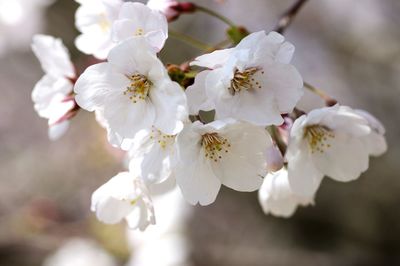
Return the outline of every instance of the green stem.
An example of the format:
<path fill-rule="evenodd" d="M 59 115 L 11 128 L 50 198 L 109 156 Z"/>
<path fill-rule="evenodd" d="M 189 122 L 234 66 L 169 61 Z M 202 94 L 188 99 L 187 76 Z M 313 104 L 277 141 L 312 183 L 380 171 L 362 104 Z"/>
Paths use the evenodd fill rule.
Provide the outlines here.
<path fill-rule="evenodd" d="M 198 40 L 190 36 L 186 35 L 182 33 L 171 30 L 169 30 L 169 35 L 174 38 L 182 41 L 187 43 L 196 48 L 203 51 L 208 51 L 211 49 L 213 49 L 213 47 Z"/>
<path fill-rule="evenodd" d="M 196 5 L 196 10 L 199 11 L 203 12 L 220 20 L 225 23 L 231 27 L 236 27 L 235 23 L 234 23 L 229 19 L 226 17 L 212 10 L 202 6 Z"/>

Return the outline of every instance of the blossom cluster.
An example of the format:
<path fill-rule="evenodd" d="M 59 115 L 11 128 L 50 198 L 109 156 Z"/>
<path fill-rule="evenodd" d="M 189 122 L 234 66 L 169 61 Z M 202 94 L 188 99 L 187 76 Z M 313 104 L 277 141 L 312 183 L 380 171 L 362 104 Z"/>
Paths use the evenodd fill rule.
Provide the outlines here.
<path fill-rule="evenodd" d="M 142 230 L 155 222 L 157 206 L 153 206 L 152 197 L 178 186 L 184 198 L 191 204 L 209 205 L 215 201 L 222 185 L 234 190 L 244 192 L 259 191 L 259 200 L 264 212 L 283 217 L 291 216 L 299 205 L 313 204 L 315 195 L 325 175 L 342 183 L 356 179 L 368 168 L 370 156 L 377 156 L 386 152 L 385 131 L 380 122 L 369 113 L 331 102 L 327 106 L 305 113 L 296 107 L 306 88 L 302 77 L 291 61 L 296 48 L 279 33 L 260 31 L 251 33 L 232 27 L 242 36 L 233 38 L 228 47 L 216 47 L 182 67 L 165 65 L 158 57 L 168 37 L 168 24 L 182 14 L 196 11 L 196 4 L 173 1 L 150 0 L 147 4 L 117 0 L 76 0 L 80 5 L 76 13 L 76 25 L 81 33 L 74 42 L 79 50 L 99 59 L 99 63 L 89 66 L 79 75 L 75 70 L 67 50 L 59 39 L 50 36 L 38 35 L 34 37 L 32 47 L 46 74 L 36 85 L 32 93 L 36 111 L 49 122 L 49 137 L 56 140 L 65 132 L 72 118 L 82 109 L 95 113 L 97 120 L 106 131 L 109 143 L 125 151 L 129 162 L 128 169 L 113 177 L 94 192 L 92 198 L 92 209 L 100 220 L 106 223 L 117 223 L 126 218 L 129 227 Z"/>

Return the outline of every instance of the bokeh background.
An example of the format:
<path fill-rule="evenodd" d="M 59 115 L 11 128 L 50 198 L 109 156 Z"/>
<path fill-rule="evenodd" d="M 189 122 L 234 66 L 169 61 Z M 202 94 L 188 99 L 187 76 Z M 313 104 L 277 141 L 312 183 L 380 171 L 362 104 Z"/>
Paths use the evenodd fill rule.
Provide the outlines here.
<path fill-rule="evenodd" d="M 359 180 L 349 183 L 339 183 L 326 179 L 317 194 L 315 206 L 301 208 L 291 219 L 282 219 L 264 215 L 258 203 L 256 193 L 239 193 L 224 188 L 213 205 L 206 207 L 191 207 L 191 214 L 186 221 L 186 235 L 191 247 L 190 264 L 198 265 L 400 265 L 400 42 L 400 2 L 396 0 L 365 0 L 359 1 L 337 0 L 309 0 L 284 35 L 296 46 L 294 63 L 308 82 L 322 88 L 345 105 L 368 110 L 381 120 L 386 127 L 389 149 L 385 156 L 370 160 L 370 168 Z M 124 265 L 129 258 L 129 246 L 126 239 L 124 225 L 106 226 L 97 222 L 89 209 L 91 193 L 101 184 L 123 169 L 121 153 L 107 144 L 104 131 L 95 122 L 93 114 L 81 112 L 73 120 L 71 128 L 61 140 L 54 142 L 47 140 L 47 122 L 36 115 L 30 96 L 33 87 L 43 74 L 39 64 L 29 48 L 30 32 L 50 34 L 62 38 L 70 50 L 74 60 L 82 67 L 89 59 L 74 48 L 74 39 L 78 33 L 74 26 L 74 13 L 79 4 L 72 0 L 59 0 L 47 6 L 30 12 L 30 16 L 17 27 L 7 27 L 7 22 L 0 26 L 0 156 L 0 266 L 41 266 L 45 258 L 72 237 L 83 237 L 93 240 L 115 258 L 118 265 Z M 295 0 L 227 0 L 223 1 L 205 0 L 196 2 L 219 11 L 252 31 L 273 29 L 282 14 Z M 211 44 L 224 40 L 225 25 L 203 14 L 184 15 L 169 26 Z M 165 63 L 180 63 L 199 54 L 199 51 L 170 37 L 162 54 Z M 323 105 L 323 101 L 307 92 L 299 105 L 306 110 Z M 2 22 L 11 14 L 5 3 L 14 1 L 0 0 L 0 17 Z"/>

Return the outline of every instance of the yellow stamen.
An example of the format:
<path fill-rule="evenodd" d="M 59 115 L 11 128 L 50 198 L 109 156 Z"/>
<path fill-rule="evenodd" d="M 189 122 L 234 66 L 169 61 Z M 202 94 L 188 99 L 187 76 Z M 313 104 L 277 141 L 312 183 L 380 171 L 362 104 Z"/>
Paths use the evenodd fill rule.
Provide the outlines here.
<path fill-rule="evenodd" d="M 210 159 L 216 162 L 223 158 L 223 154 L 229 152 L 229 147 L 230 149 L 231 145 L 226 138 L 224 138 L 217 133 L 207 133 L 203 135 L 202 136 L 201 144 L 205 151 L 205 157 Z"/>
<path fill-rule="evenodd" d="M 152 83 L 150 80 L 148 80 L 146 76 L 139 74 L 135 74 L 129 77 L 131 81 L 130 85 L 129 85 L 123 93 L 125 95 L 129 96 L 129 98 L 133 103 L 137 103 L 138 100 L 146 100 L 148 96 Z"/>
<path fill-rule="evenodd" d="M 231 81 L 231 85 L 228 89 L 232 96 L 233 95 L 242 91 L 250 91 L 256 89 L 256 88 L 261 89 L 261 86 L 259 82 L 254 79 L 254 76 L 260 69 L 256 67 L 250 67 L 252 68 L 248 68 L 242 72 L 236 69 L 234 75 L 233 79 Z M 264 71 L 261 71 L 261 74 L 264 74 Z"/>
<path fill-rule="evenodd" d="M 313 153 L 317 152 L 322 153 L 327 149 L 331 147 L 331 144 L 329 144 L 330 139 L 336 138 L 333 132 L 330 128 L 322 125 L 310 125 L 305 128 L 304 132 L 304 136 L 308 141 L 309 146 L 312 153 Z"/>

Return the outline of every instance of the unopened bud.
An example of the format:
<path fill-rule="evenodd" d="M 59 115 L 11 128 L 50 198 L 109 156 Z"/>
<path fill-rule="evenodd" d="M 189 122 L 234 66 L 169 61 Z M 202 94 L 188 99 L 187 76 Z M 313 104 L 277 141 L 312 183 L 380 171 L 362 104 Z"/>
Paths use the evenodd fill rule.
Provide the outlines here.
<path fill-rule="evenodd" d="M 190 2 L 182 2 L 184 3 L 179 3 L 179 4 L 176 8 L 176 10 L 182 13 L 191 13 L 195 11 L 196 11 L 196 5 L 194 3 Z"/>
<path fill-rule="evenodd" d="M 326 106 L 330 107 L 336 105 L 338 103 L 337 100 L 333 99 L 334 98 L 330 98 L 326 100 L 325 101 Z"/>

